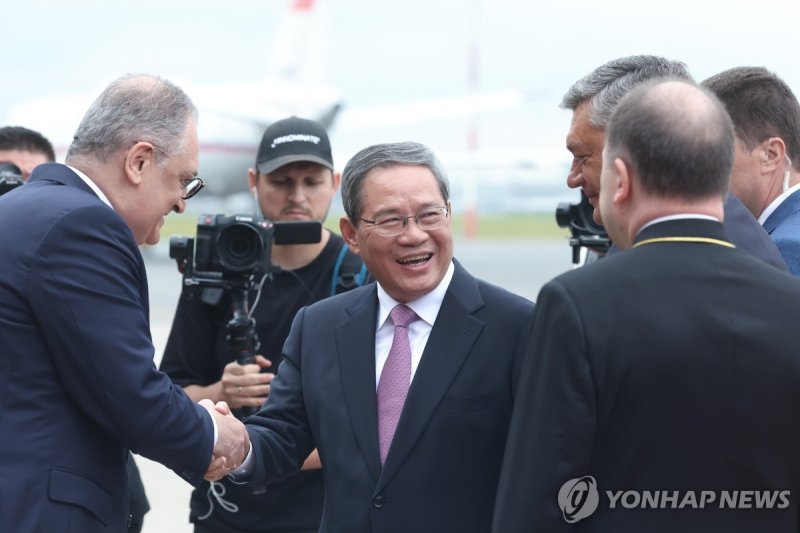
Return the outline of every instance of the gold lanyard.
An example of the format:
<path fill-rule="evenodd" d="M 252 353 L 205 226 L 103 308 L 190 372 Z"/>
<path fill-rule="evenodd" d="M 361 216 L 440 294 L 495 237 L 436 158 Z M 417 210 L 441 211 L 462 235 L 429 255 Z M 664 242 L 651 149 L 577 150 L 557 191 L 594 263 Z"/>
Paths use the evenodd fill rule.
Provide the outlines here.
<path fill-rule="evenodd" d="M 714 244 L 732 248 L 736 247 L 732 244 L 722 240 L 710 238 L 698 237 L 663 237 L 661 238 L 654 238 L 641 241 L 633 245 L 633 248 L 643 245 L 648 244 L 664 242 L 684 242 L 697 243 Z"/>

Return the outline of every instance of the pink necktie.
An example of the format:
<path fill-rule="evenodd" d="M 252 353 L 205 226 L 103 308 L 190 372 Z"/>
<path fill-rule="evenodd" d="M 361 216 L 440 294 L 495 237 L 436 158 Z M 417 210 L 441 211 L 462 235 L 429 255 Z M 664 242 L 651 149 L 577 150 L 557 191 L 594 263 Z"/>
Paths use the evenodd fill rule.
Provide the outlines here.
<path fill-rule="evenodd" d="M 410 385 L 411 371 L 411 352 L 408 334 L 408 325 L 418 319 L 414 311 L 403 304 L 394 307 L 390 313 L 395 328 L 393 340 L 388 356 L 381 373 L 377 390 L 378 428 L 379 446 L 381 465 L 385 462 L 408 391 Z"/>

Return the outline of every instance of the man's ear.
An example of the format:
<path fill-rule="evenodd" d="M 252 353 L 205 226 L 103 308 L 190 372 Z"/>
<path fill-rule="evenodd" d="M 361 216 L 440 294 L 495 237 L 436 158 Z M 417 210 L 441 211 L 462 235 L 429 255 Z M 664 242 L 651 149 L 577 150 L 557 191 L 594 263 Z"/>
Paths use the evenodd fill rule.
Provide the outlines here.
<path fill-rule="evenodd" d="M 332 171 L 332 175 L 333 185 L 334 190 L 337 190 L 340 184 L 341 180 L 341 173 L 339 172 Z"/>
<path fill-rule="evenodd" d="M 765 173 L 774 173 L 784 161 L 786 153 L 786 149 L 784 141 L 779 137 L 772 137 L 762 142 L 761 146 L 763 150 L 762 157 L 762 168 Z"/>
<path fill-rule="evenodd" d="M 354 253 L 359 254 L 359 247 L 356 235 L 356 230 L 348 216 L 342 216 L 340 219 L 340 233 L 350 249 Z"/>
<path fill-rule="evenodd" d="M 124 163 L 125 176 L 133 185 L 139 185 L 142 183 L 144 174 L 148 171 L 150 167 L 155 165 L 155 152 L 152 145 L 146 142 L 138 142 L 126 152 Z"/>
<path fill-rule="evenodd" d="M 632 170 L 627 162 L 624 159 L 617 157 L 613 163 L 615 171 L 613 202 L 619 205 L 629 200 L 632 193 Z"/>
<path fill-rule="evenodd" d="M 249 168 L 248 171 L 248 186 L 249 190 L 253 191 L 255 189 L 259 175 L 257 169 Z"/>

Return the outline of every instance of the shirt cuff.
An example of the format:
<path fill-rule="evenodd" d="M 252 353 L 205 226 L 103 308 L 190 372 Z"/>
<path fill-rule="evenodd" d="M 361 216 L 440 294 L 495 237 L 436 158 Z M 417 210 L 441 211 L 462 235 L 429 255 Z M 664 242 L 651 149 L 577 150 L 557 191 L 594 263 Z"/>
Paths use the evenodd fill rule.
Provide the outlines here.
<path fill-rule="evenodd" d="M 231 472 L 229 476 L 230 480 L 235 483 L 245 483 L 254 469 L 255 458 L 253 456 L 253 449 L 252 439 L 248 453 L 241 465 Z"/>
<path fill-rule="evenodd" d="M 217 443 L 218 437 L 218 427 L 214 417 L 211 413 L 206 410 L 206 411 L 210 417 L 213 425 L 213 448 L 215 448 Z"/>

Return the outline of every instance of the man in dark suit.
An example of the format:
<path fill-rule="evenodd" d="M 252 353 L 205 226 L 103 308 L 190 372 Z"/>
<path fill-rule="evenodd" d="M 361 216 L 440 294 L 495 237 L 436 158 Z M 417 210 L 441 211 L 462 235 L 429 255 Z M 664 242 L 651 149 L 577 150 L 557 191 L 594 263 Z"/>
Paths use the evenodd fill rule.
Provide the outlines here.
<path fill-rule="evenodd" d="M 575 531 L 610 532 L 676 532 L 797 531 L 800 482 L 800 426 L 797 422 L 800 403 L 800 363 L 794 325 L 800 306 L 800 281 L 733 247 L 720 221 L 733 158 L 733 126 L 722 105 L 711 93 L 686 81 L 648 83 L 632 91 L 618 105 L 607 130 L 599 205 L 606 228 L 618 246 L 632 249 L 555 278 L 541 290 L 531 342 L 521 375 L 499 490 L 493 531 L 504 533 Z"/>
<path fill-rule="evenodd" d="M 68 151 L 65 165 L 49 163 L 36 167 L 28 183 L 0 197 L 0 251 L 0 398 L 0 524 L 16 532 L 123 532 L 130 518 L 125 469 L 129 449 L 163 463 L 193 484 L 234 466 L 245 456 L 248 444 L 242 425 L 208 400 L 199 407 L 155 368 L 149 328 L 146 272 L 137 244 L 157 242 L 164 215 L 184 209 L 186 200 L 202 185 L 194 176 L 198 155 L 194 106 L 184 92 L 165 80 L 144 76 L 129 76 L 113 82 L 89 108 Z"/>
<path fill-rule="evenodd" d="M 437 533 L 450 531 L 483 533 L 489 529 L 508 424 L 516 389 L 515 383 L 533 312 L 533 303 L 472 277 L 453 257 L 448 183 L 432 151 L 417 143 L 395 143 L 369 147 L 356 154 L 345 167 L 342 180 L 345 216 L 339 225 L 343 236 L 352 250 L 360 255 L 377 282 L 305 307 L 297 314 L 284 348 L 283 360 L 264 410 L 246 421 L 253 453 L 243 468 L 243 477 L 257 480 L 282 478 L 296 471 L 310 451 L 317 445 L 323 468 L 326 496 L 321 530 L 329 533 L 394 532 Z"/>
<path fill-rule="evenodd" d="M 600 190 L 600 172 L 602 165 L 602 153 L 605 130 L 611 115 L 621 98 L 633 88 L 646 81 L 665 76 L 691 81 L 692 77 L 684 63 L 650 55 L 638 55 L 614 59 L 598 67 L 572 85 L 563 98 L 561 106 L 573 112 L 571 125 L 566 140 L 567 149 L 573 154 L 573 163 L 567 178 L 567 185 L 571 188 L 581 188 L 594 208 L 594 221 L 603 224 L 597 206 Z M 786 265 L 778 249 L 769 236 L 736 196 L 728 194 L 725 199 L 723 224 L 732 241 L 737 247 L 782 270 L 786 270 Z"/>
<path fill-rule="evenodd" d="M 41 164 L 55 161 L 55 151 L 50 141 L 38 132 L 24 127 L 16 126 L 6 126 L 0 128 L 0 162 L 8 162 L 19 168 L 22 181 L 27 181 L 34 168 Z M 129 455 L 127 462 L 127 471 L 130 500 L 130 515 L 128 533 L 137 533 L 141 531 L 145 515 L 150 508 L 141 477 L 133 456 Z"/>

